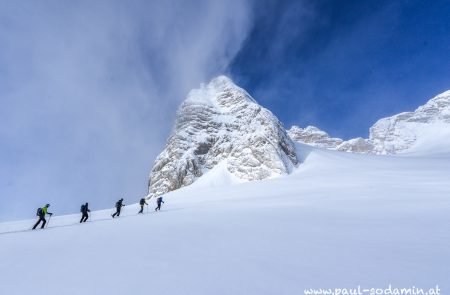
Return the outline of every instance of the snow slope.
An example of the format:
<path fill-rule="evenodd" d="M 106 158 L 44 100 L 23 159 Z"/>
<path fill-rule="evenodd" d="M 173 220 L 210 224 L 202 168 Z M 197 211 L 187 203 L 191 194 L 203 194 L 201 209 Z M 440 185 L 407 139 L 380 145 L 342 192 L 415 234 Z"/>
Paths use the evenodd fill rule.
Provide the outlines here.
<path fill-rule="evenodd" d="M 32 225 L 34 220 L 0 224 L 0 272 L 3 294 L 277 294 L 303 294 L 303 288 L 348 287 L 385 287 L 389 284 L 399 287 L 415 287 L 432 288 L 438 283 L 444 294 L 449 293 L 450 255 L 450 159 L 448 155 L 428 157 L 414 156 L 375 156 L 344 153 L 301 146 L 298 151 L 304 163 L 291 174 L 273 179 L 238 184 L 231 178 L 224 182 L 217 181 L 217 177 L 228 177 L 224 169 L 211 170 L 195 186 L 182 188 L 166 195 L 163 211 L 136 217 L 137 205 L 126 206 L 122 217 L 112 220 L 109 216 L 110 210 L 93 212 L 94 222 L 78 225 L 79 215 L 53 217 L 49 228 L 42 231 L 10 233 L 4 232 L 24 229 Z"/>

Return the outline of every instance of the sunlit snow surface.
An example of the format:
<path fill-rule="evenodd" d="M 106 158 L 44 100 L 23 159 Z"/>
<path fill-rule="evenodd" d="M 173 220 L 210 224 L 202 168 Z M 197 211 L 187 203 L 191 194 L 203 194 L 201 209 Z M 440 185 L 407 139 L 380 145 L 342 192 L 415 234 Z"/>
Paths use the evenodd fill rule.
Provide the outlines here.
<path fill-rule="evenodd" d="M 399 157 L 360 155 L 316 149 L 299 145 L 304 163 L 291 175 L 258 182 L 239 183 L 220 168 L 198 184 L 166 195 L 162 211 L 155 214 L 153 200 L 148 214 L 137 217 L 138 205 L 126 206 L 120 219 L 110 219 L 111 210 L 93 212 L 93 221 L 79 225 L 79 215 L 52 217 L 49 229 L 14 233 L 5 232 L 23 230 L 31 227 L 36 220 L 0 224 L 0 276 L 2 284 L 2 294 L 303 294 L 303 288 L 368 287 L 386 287 L 389 283 L 399 287 L 434 287 L 437 283 L 446 295 L 450 288 L 450 154 L 441 153 L 433 156 L 403 156 Z M 50 208 L 57 214 L 58 208 Z"/>

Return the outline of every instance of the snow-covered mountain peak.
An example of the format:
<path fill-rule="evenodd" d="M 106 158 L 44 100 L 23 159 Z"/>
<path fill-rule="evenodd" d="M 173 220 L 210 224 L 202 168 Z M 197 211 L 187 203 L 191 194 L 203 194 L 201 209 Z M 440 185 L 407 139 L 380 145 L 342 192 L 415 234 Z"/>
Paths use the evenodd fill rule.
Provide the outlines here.
<path fill-rule="evenodd" d="M 428 102 L 428 103 L 432 102 L 441 101 L 447 101 L 447 107 L 449 102 L 450 104 L 450 90 L 447 90 L 437 95 Z"/>
<path fill-rule="evenodd" d="M 438 95 L 431 99 L 425 104 L 419 107 L 414 112 L 405 112 L 389 117 L 380 119 L 370 128 L 369 139 L 357 138 L 344 141 L 338 138 L 332 138 L 325 132 L 315 127 L 309 126 L 303 129 L 297 126 L 293 126 L 288 132 L 291 138 L 295 141 L 319 147 L 342 151 L 362 153 L 387 154 L 395 154 L 407 152 L 422 153 L 450 152 L 450 127 L 450 90 Z"/>
<path fill-rule="evenodd" d="M 289 173 L 298 162 L 295 147 L 279 120 L 269 111 L 258 104 L 246 91 L 234 84 L 232 80 L 224 76 L 219 76 L 209 83 L 191 91 L 186 99 L 181 105 L 178 111 L 174 129 L 163 152 L 157 157 L 150 176 L 149 187 L 150 196 L 160 195 L 190 184 L 219 164 L 223 165 L 233 176 L 243 180 L 257 180 Z"/>
<path fill-rule="evenodd" d="M 414 112 L 417 118 L 421 118 L 425 120 L 425 122 L 440 120 L 450 123 L 450 90 L 440 94 L 428 101 L 425 105 L 421 106 Z"/>
<path fill-rule="evenodd" d="M 417 108 L 414 112 L 406 112 L 378 120 L 370 129 L 370 135 L 369 139 L 374 145 L 374 152 L 380 154 L 394 154 L 404 152 L 412 148 L 416 149 L 419 144 L 423 149 L 427 146 L 440 146 L 447 144 L 446 135 L 450 129 L 450 91 L 446 91 L 429 100 L 426 104 Z"/>
<path fill-rule="evenodd" d="M 257 102 L 243 89 L 238 86 L 229 78 L 226 76 L 222 75 L 213 79 L 207 84 L 202 84 L 199 89 L 194 89 L 190 91 L 187 98 L 184 103 L 191 104 L 204 104 L 213 106 L 221 108 L 222 107 L 228 107 L 232 105 L 237 102 L 244 103 L 252 102 L 255 103 Z"/>
<path fill-rule="evenodd" d="M 235 88 L 239 88 L 230 78 L 224 75 L 220 75 L 212 79 L 207 85 L 211 87 L 213 87 L 217 89 L 223 89 Z"/>

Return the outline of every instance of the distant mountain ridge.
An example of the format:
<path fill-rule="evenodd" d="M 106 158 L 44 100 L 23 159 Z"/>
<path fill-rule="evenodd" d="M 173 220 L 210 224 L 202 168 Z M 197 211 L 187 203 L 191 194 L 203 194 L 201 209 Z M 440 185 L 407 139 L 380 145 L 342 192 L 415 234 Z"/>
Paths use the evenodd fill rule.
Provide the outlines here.
<path fill-rule="evenodd" d="M 289 136 L 296 142 L 308 144 L 316 147 L 348 152 L 363 153 L 373 153 L 374 148 L 372 143 L 368 140 L 363 138 L 357 138 L 346 141 L 340 138 L 334 138 L 324 131 L 314 126 L 308 126 L 305 128 L 301 128 L 298 126 L 294 125 L 287 131 Z"/>
<path fill-rule="evenodd" d="M 346 141 L 339 138 L 332 138 L 325 132 L 314 126 L 309 126 L 303 129 L 297 126 L 293 126 L 288 132 L 289 136 L 295 141 L 323 148 L 349 152 L 366 153 L 382 155 L 390 155 L 403 153 L 417 149 L 419 145 L 423 146 L 440 145 L 446 145 L 447 141 L 444 137 L 450 134 L 450 90 L 438 95 L 430 100 L 424 105 L 419 107 L 413 112 L 406 112 L 378 120 L 370 129 L 369 139 L 357 138 Z"/>

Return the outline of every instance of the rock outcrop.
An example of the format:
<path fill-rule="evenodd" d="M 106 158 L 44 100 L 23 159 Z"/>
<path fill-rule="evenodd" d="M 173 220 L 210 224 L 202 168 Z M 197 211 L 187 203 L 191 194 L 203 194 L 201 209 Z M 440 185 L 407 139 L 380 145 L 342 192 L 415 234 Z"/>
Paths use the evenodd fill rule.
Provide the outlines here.
<path fill-rule="evenodd" d="M 221 75 L 199 89 L 192 90 L 179 108 L 174 128 L 165 148 L 157 158 L 150 175 L 149 186 L 149 196 L 157 196 L 190 184 L 212 168 L 225 160 L 228 171 L 241 179 L 250 181 L 268 178 L 289 173 L 299 162 L 296 154 L 295 145 L 287 134 L 281 122 L 269 111 L 261 106 L 244 90 L 236 85 L 228 78 Z"/>
<path fill-rule="evenodd" d="M 360 137 L 359 138 L 351 139 L 347 141 L 342 142 L 339 146 L 336 147 L 336 150 L 341 151 L 359 153 L 373 153 L 374 149 L 374 148 L 373 144 L 368 140 Z"/>
<path fill-rule="evenodd" d="M 450 129 L 450 91 L 447 91 L 431 99 L 424 105 L 419 107 L 413 112 L 407 112 L 381 119 L 370 128 L 370 135 L 369 140 L 374 144 L 374 152 L 378 154 L 395 154 L 400 153 L 409 149 L 419 140 L 423 137 L 427 136 L 436 132 L 435 128 L 446 128 Z M 439 141 L 441 139 L 437 138 L 435 140 Z"/>
<path fill-rule="evenodd" d="M 297 126 L 293 126 L 288 130 L 288 134 L 292 139 L 292 140 L 312 145 L 318 147 L 331 149 L 335 149 L 344 141 L 339 138 L 333 138 L 329 136 L 326 132 L 321 130 L 318 128 L 313 126 L 309 126 L 303 129 Z"/>

